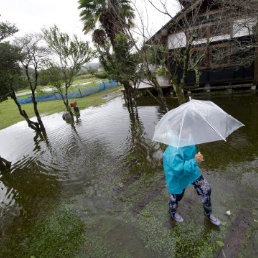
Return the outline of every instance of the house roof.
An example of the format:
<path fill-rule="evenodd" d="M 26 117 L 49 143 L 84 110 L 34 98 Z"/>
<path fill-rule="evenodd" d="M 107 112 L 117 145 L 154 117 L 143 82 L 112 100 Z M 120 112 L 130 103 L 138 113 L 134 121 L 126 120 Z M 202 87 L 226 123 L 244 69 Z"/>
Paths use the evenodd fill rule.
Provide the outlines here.
<path fill-rule="evenodd" d="M 184 5 L 184 7 L 188 5 L 189 4 L 190 4 L 194 1 L 196 0 L 178 0 L 183 7 Z"/>
<path fill-rule="evenodd" d="M 180 11 L 168 22 L 157 31 L 151 38 L 147 40 L 146 44 L 151 44 L 151 42 L 161 34 L 162 30 L 167 29 L 170 27 L 171 27 L 176 24 L 176 23 L 184 14 L 190 10 L 192 10 L 197 5 L 201 2 L 205 1 L 203 0 L 193 0 L 191 1 L 180 1 L 184 8 Z"/>

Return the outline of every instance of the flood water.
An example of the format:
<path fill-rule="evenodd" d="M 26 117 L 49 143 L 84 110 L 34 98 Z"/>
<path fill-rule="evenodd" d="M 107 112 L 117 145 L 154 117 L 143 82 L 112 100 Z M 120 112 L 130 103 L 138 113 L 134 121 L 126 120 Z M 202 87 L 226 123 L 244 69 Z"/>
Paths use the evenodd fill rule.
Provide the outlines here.
<path fill-rule="evenodd" d="M 101 238 L 109 250 L 122 257 L 125 251 L 134 257 L 148 257 L 160 255 L 169 256 L 167 242 L 157 244 L 156 237 L 164 240 L 171 230 L 166 226 L 168 193 L 165 186 L 152 195 L 151 191 L 163 176 L 162 163 L 162 153 L 165 147 L 151 141 L 155 125 L 164 114 L 163 110 L 149 99 L 145 98 L 139 99 L 138 113 L 130 116 L 120 96 L 99 107 L 89 108 L 81 111 L 81 121 L 73 127 L 63 121 L 60 113 L 42 118 L 47 131 L 47 142 L 35 136 L 34 132 L 28 128 L 25 122 L 21 122 L 0 131 L 0 155 L 13 162 L 11 173 L 0 173 L 0 240 L 12 241 L 12 236 L 32 226 L 37 219 L 64 203 L 76 211 L 88 226 L 88 234 L 96 238 Z M 199 146 L 205 158 L 202 170 L 213 188 L 214 206 L 218 215 L 223 221 L 226 208 L 236 213 L 240 208 L 249 209 L 257 213 L 258 181 L 258 94 L 243 94 L 212 97 L 207 95 L 198 99 L 210 99 L 245 125 L 229 137 L 227 142 L 217 142 Z M 186 221 L 195 218 L 197 223 L 201 223 L 203 229 L 208 230 L 212 237 L 215 233 L 204 224 L 201 210 L 198 212 L 194 210 L 192 215 L 186 215 Z M 191 189 L 181 207 L 190 213 L 188 206 L 197 205 L 198 201 L 191 201 Z M 146 225 L 146 220 L 153 229 L 157 216 L 161 216 L 161 225 L 156 234 Z M 175 100 L 170 99 L 170 107 L 176 106 Z M 100 248 L 97 243 L 91 250 Z M 176 250 L 175 246 L 171 249 Z"/>

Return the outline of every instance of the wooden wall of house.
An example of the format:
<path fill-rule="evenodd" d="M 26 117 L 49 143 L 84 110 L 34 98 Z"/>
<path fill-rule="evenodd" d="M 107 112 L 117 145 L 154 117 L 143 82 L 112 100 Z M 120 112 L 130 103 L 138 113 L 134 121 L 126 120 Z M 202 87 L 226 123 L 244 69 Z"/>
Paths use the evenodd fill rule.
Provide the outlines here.
<path fill-rule="evenodd" d="M 188 21 L 192 31 L 195 35 L 196 39 L 192 43 L 192 50 L 198 52 L 205 52 L 205 57 L 199 68 L 201 72 L 200 82 L 201 86 L 206 84 L 215 85 L 231 83 L 247 83 L 251 82 L 258 83 L 258 49 L 250 49 L 249 52 L 245 51 L 234 52 L 234 49 L 238 42 L 244 44 L 250 40 L 254 40 L 252 35 L 250 33 L 257 21 L 252 19 L 247 22 L 242 22 L 244 19 L 239 18 L 233 21 L 231 20 L 229 26 L 227 17 L 231 18 L 231 14 L 225 10 L 220 10 L 217 4 L 212 4 L 208 1 L 203 1 L 198 17 L 191 23 L 191 11 L 188 15 Z M 183 19 L 176 24 L 168 25 L 167 46 L 170 53 L 168 58 L 172 71 L 173 69 L 173 58 L 171 54 L 174 49 L 182 49 L 186 46 L 187 40 L 187 34 L 182 31 L 183 24 L 181 24 Z M 195 71 L 188 72 L 187 83 L 189 85 L 195 85 Z M 216 56 L 216 51 L 226 51 L 227 53 L 222 61 L 215 62 Z M 255 60 L 252 62 L 241 62 L 241 58 L 248 60 L 247 56 L 250 56 L 249 60 Z M 181 77 L 182 71 L 179 69 L 177 72 L 179 82 Z M 222 18 L 224 19 L 218 24 L 216 22 Z M 235 62 L 236 58 L 240 59 L 240 62 Z M 244 27 L 241 23 L 245 23 Z"/>
<path fill-rule="evenodd" d="M 200 86 L 211 85 L 235 84 L 248 83 L 254 83 L 256 84 L 255 80 L 258 80 L 258 75 L 256 70 L 258 69 L 257 61 L 250 62 L 240 66 L 239 63 L 241 63 L 241 59 L 246 61 L 250 60 L 254 60 L 255 52 L 254 48 L 244 52 L 240 51 L 234 53 L 233 48 L 236 43 L 236 39 L 240 44 L 243 44 L 249 40 L 251 40 L 251 36 L 245 36 L 243 37 L 235 38 L 231 40 L 214 41 L 209 44 L 208 49 L 205 45 L 206 54 L 202 64 L 199 68 L 201 72 L 200 81 Z M 212 55 L 214 48 L 217 52 L 220 47 L 224 49 L 228 53 L 225 57 L 219 64 L 213 63 L 213 57 Z M 195 72 L 191 70 L 188 74 L 186 82 L 187 85 L 195 85 L 196 81 Z M 170 50 L 169 61 L 170 66 L 172 71 L 174 66 L 173 61 L 173 50 Z M 179 69 L 177 74 L 178 76 L 178 83 L 182 75 L 182 69 Z M 192 50 L 199 50 L 203 47 L 199 46 Z M 256 51 L 256 60 L 258 55 L 257 50 Z"/>
<path fill-rule="evenodd" d="M 219 85 L 232 84 L 237 84 L 252 83 L 254 79 L 254 63 L 248 67 L 231 67 L 212 69 L 203 70 L 201 71 L 200 82 L 200 86 L 210 85 L 211 86 Z M 192 71 L 188 73 L 187 80 L 186 84 L 190 86 L 191 85 L 195 85 L 196 80 L 194 71 Z"/>

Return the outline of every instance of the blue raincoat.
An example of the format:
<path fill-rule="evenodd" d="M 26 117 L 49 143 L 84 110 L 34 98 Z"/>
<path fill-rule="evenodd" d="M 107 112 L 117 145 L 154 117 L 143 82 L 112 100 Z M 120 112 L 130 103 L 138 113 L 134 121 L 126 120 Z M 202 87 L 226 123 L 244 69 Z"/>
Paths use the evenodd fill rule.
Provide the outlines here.
<path fill-rule="evenodd" d="M 168 190 L 172 194 L 181 194 L 185 188 L 186 188 L 195 181 L 201 176 L 198 166 L 198 162 L 195 161 L 194 158 L 196 154 L 196 148 L 193 144 L 193 146 L 189 146 L 181 147 L 177 148 L 172 146 L 168 146 L 163 155 L 163 163 Z"/>

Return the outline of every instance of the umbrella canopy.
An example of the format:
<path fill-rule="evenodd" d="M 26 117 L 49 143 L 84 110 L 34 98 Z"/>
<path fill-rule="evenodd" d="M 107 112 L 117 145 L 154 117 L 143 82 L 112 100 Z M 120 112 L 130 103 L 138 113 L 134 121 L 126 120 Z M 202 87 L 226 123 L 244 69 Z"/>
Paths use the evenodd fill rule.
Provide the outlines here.
<path fill-rule="evenodd" d="M 158 123 L 155 128 L 153 140 L 159 142 L 177 147 L 187 146 L 222 140 L 226 141 L 227 136 L 240 127 L 244 125 L 240 122 L 224 111 L 217 105 L 210 101 L 195 100 L 191 100 L 168 112 Z"/>

